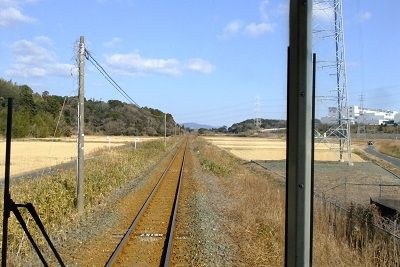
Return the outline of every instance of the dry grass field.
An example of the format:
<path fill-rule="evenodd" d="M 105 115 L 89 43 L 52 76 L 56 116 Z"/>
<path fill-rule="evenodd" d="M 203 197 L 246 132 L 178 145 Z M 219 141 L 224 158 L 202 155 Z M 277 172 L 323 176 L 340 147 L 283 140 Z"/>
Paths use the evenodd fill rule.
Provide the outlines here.
<path fill-rule="evenodd" d="M 274 173 L 254 165 L 243 164 L 236 158 L 222 150 L 218 149 L 198 138 L 194 146 L 194 150 L 204 171 L 211 172 L 212 176 L 201 175 L 196 181 L 204 180 L 201 196 L 206 197 L 212 195 L 216 196 L 209 204 L 215 211 L 219 219 L 220 224 L 217 232 L 223 233 L 214 243 L 222 243 L 232 249 L 233 264 L 224 265 L 262 266 L 282 266 L 284 262 L 285 223 L 284 219 L 285 209 L 285 189 L 283 179 Z M 380 222 L 378 217 L 373 209 L 360 206 L 350 206 L 349 212 L 337 208 L 335 204 L 324 202 L 322 198 L 316 198 L 314 205 L 313 252 L 313 265 L 318 266 L 399 266 L 399 242 L 377 230 L 372 225 Z M 256 139 L 238 138 L 237 145 L 254 141 L 258 142 L 263 139 Z M 207 241 L 212 244 L 213 235 L 209 235 Z M 229 254 L 221 260 L 223 266 L 225 260 L 229 260 Z M 285 164 L 282 160 L 273 162 Z M 332 167 L 330 172 L 336 171 Z M 337 165 L 346 165 L 333 162 Z M 282 145 L 283 141 L 276 143 Z M 332 163 L 323 162 L 328 165 Z"/>
<path fill-rule="evenodd" d="M 79 216 L 76 209 L 76 175 L 74 169 L 68 169 L 44 175 L 38 179 L 18 179 L 12 180 L 12 198 L 19 203 L 33 203 L 46 229 L 64 261 L 66 266 L 82 266 L 75 264 L 77 251 L 81 250 L 88 259 L 92 256 L 81 248 L 93 234 L 101 232 L 111 225 L 121 217 L 125 218 L 126 214 L 115 214 L 115 207 L 121 199 L 125 199 L 126 194 L 147 183 L 148 172 L 154 168 L 160 160 L 170 154 L 176 142 L 176 138 L 169 138 L 166 149 L 162 140 L 143 142 L 137 150 L 127 149 L 115 149 L 103 151 L 102 156 L 94 158 L 85 164 L 85 212 Z M 7 266 L 43 266 L 40 262 L 30 243 L 24 235 L 21 227 L 17 222 L 15 216 L 11 216 L 9 225 L 8 260 Z M 32 219 L 22 210 L 22 214 L 29 225 L 29 229 L 44 255 L 49 266 L 58 266 L 50 250 Z M 0 213 L 3 213 L 3 204 L 0 203 Z M 0 189 L 0 199 L 4 192 Z M 0 224 L 0 240 L 2 227 Z M 115 241 L 120 240 L 114 236 Z"/>
<path fill-rule="evenodd" d="M 284 160 L 286 157 L 286 141 L 279 139 L 256 138 L 246 137 L 238 137 L 215 136 L 211 137 L 205 137 L 206 140 L 242 159 L 247 160 Z M 334 149 L 330 149 L 336 145 L 317 143 L 315 145 L 315 161 L 338 161 L 339 157 L 338 152 Z M 357 155 L 353 153 L 352 158 L 353 162 L 363 162 L 363 160 Z"/>
<path fill-rule="evenodd" d="M 76 143 L 76 137 L 71 137 L 69 138 L 60 138 L 52 139 L 48 138 L 40 139 L 19 139 L 12 142 L 11 171 L 11 175 L 18 175 L 32 171 L 52 166 L 70 161 L 76 159 L 77 148 Z M 85 136 L 85 155 L 88 155 L 98 150 L 110 148 L 127 144 L 134 141 L 137 137 L 141 141 L 156 139 L 155 137 L 113 136 Z M 0 140 L 0 179 L 3 179 L 5 156 L 5 140 Z"/>
<path fill-rule="evenodd" d="M 379 140 L 375 142 L 375 145 L 380 152 L 390 156 L 400 158 L 400 140 Z"/>
<path fill-rule="evenodd" d="M 353 152 L 352 159 L 355 165 L 351 166 L 338 162 L 339 156 L 334 149 L 330 150 L 326 144 L 320 143 L 316 143 L 315 157 L 316 161 L 314 165 L 315 171 L 315 187 L 318 192 L 333 201 L 337 201 L 346 205 L 353 203 L 368 205 L 371 197 L 393 197 L 398 196 L 400 189 L 400 184 L 398 179 L 392 174 L 372 162 L 369 162 L 367 157 L 365 161 L 358 155 Z M 217 137 L 205 137 L 206 140 L 239 158 L 246 160 L 262 161 L 261 164 L 268 169 L 283 176 L 285 175 L 286 165 L 285 167 L 286 148 L 285 140 L 275 139 L 234 137 L 221 136 Z M 395 151 L 400 145 L 392 141 L 378 140 L 375 145 L 382 152 L 385 150 Z M 353 148 L 363 149 L 368 144 L 364 141 L 353 144 Z M 380 183 L 387 186 L 379 186 Z"/>

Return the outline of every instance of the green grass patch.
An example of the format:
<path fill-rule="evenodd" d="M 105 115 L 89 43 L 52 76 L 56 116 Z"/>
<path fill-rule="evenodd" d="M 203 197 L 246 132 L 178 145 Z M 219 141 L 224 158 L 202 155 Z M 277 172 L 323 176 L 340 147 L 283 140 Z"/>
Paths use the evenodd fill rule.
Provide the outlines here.
<path fill-rule="evenodd" d="M 222 177 L 226 177 L 230 175 L 231 175 L 232 171 L 230 168 L 225 165 L 209 159 L 202 159 L 200 162 L 202 167 L 206 170 L 211 172 L 215 175 Z"/>
<path fill-rule="evenodd" d="M 196 140 L 196 147 L 193 149 L 198 152 L 199 159 L 201 166 L 204 170 L 208 171 L 219 177 L 228 177 L 232 175 L 236 168 L 238 160 L 230 154 L 208 143 L 204 139 L 200 138 Z"/>

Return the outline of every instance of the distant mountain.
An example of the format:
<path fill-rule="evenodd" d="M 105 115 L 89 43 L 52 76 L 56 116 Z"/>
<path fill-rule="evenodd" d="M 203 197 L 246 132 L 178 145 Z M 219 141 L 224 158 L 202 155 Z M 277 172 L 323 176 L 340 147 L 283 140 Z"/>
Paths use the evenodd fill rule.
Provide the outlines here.
<path fill-rule="evenodd" d="M 184 127 L 187 128 L 194 129 L 198 129 L 202 128 L 206 129 L 219 128 L 217 127 L 203 124 L 193 123 L 195 122 L 190 122 L 188 123 L 183 123 Z"/>

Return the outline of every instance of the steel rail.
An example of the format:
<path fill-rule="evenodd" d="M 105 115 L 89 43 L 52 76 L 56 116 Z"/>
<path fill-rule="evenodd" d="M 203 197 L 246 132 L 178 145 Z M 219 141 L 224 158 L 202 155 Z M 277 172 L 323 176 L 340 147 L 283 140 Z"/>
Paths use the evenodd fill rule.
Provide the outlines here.
<path fill-rule="evenodd" d="M 186 143 L 183 158 L 183 159 L 180 171 L 178 185 L 175 196 L 173 207 L 173 213 L 168 230 L 168 242 L 166 248 L 164 249 L 165 255 L 163 255 L 163 259 L 164 263 L 162 264 L 164 267 L 168 267 L 169 266 L 171 251 L 172 253 L 173 242 L 176 223 L 176 219 L 178 206 L 180 195 L 182 181 L 184 170 L 186 153 L 187 145 L 187 141 Z"/>
<path fill-rule="evenodd" d="M 146 199 L 141 208 L 135 217 L 128 229 L 125 233 L 123 237 L 115 249 L 106 263 L 105 266 L 108 267 L 112 266 L 122 250 L 127 242 L 130 236 L 134 230 L 142 215 L 150 203 L 153 197 L 157 191 L 161 183 L 166 175 L 170 169 L 174 161 L 181 150 L 178 148 L 172 159 L 166 169 L 164 170 L 157 183 L 152 190 Z M 184 155 L 186 151 L 186 147 L 187 141 L 184 148 L 185 150 Z"/>

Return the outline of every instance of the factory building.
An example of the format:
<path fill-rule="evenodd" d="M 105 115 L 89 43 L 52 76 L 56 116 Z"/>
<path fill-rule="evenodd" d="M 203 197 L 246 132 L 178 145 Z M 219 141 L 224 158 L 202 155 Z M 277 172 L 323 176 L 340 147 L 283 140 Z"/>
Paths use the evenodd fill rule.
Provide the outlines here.
<path fill-rule="evenodd" d="M 354 105 L 349 107 L 349 118 L 352 125 L 356 123 L 360 124 L 373 125 L 379 125 L 391 123 L 400 123 L 400 114 L 396 111 L 386 110 L 382 109 L 366 108 L 362 108 L 356 105 Z M 337 107 L 328 107 L 328 115 L 321 118 L 321 122 L 325 124 L 333 124 L 337 123 L 338 117 L 338 111 Z M 343 117 L 346 118 L 347 113 L 346 115 L 344 111 Z"/>

